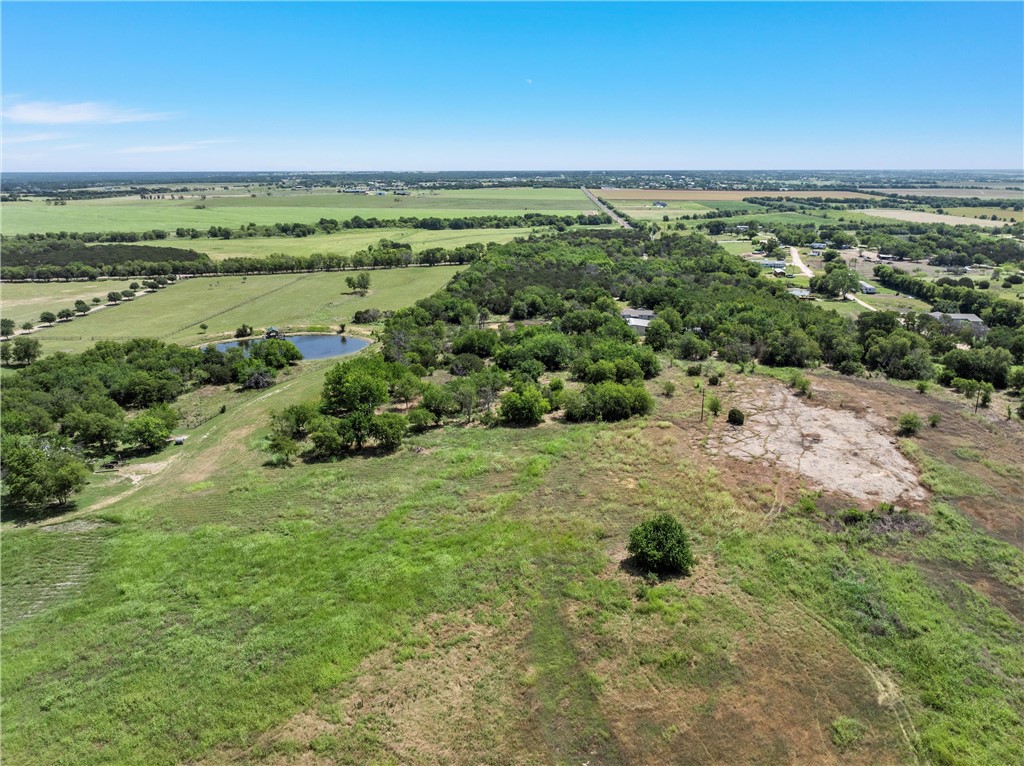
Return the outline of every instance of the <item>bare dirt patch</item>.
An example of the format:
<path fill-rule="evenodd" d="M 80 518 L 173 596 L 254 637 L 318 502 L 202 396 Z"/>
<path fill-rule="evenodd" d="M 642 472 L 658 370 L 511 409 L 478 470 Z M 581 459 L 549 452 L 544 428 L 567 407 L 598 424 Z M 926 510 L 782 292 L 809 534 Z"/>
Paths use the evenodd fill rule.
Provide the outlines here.
<path fill-rule="evenodd" d="M 918 506 L 927 499 L 927 492 L 920 486 L 916 467 L 902 455 L 886 421 L 874 415 L 811 405 L 781 384 L 771 381 L 759 381 L 746 387 L 734 397 L 748 415 L 742 427 L 723 427 L 708 444 L 711 453 L 757 462 L 766 467 L 779 466 L 804 476 L 812 485 L 828 491 L 843 493 L 871 505 L 888 501 L 905 507 Z"/>
<path fill-rule="evenodd" d="M 1006 224 L 1006 221 L 995 221 L 925 212 L 894 209 L 865 209 L 859 212 L 876 217 L 922 223 L 943 223 L 951 225 L 974 225 L 986 227 L 1000 227 Z"/>

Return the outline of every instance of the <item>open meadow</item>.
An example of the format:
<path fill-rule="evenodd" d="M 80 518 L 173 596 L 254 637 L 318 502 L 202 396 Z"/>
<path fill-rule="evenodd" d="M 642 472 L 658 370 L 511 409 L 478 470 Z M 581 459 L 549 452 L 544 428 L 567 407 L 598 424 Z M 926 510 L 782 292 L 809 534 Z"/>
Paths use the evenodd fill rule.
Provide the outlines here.
<path fill-rule="evenodd" d="M 182 200 L 121 197 L 70 201 L 65 205 L 53 206 L 38 198 L 3 204 L 3 235 L 59 231 L 86 232 L 167 230 L 172 232 L 179 227 L 206 229 L 213 225 L 234 228 L 251 222 L 261 225 L 296 222 L 314 224 L 321 218 L 344 220 L 357 216 L 387 219 L 405 216 L 446 218 L 500 214 L 513 215 L 534 212 L 563 215 L 572 215 L 595 210 L 592 204 L 579 189 L 495 188 L 497 189 L 414 191 L 407 196 L 354 194 L 316 191 L 276 191 L 268 194 L 189 197 Z"/>
<path fill-rule="evenodd" d="M 264 257 L 281 253 L 294 256 L 307 256 L 317 253 L 350 255 L 375 245 L 382 239 L 410 245 L 415 252 L 432 247 L 454 248 L 474 243 L 507 242 L 517 237 L 528 236 L 539 229 L 529 228 L 473 229 L 459 230 L 430 230 L 401 228 L 351 229 L 329 234 L 317 234 L 306 237 L 255 237 L 227 240 L 216 238 L 183 239 L 171 238 L 160 242 L 161 246 L 190 249 L 205 253 L 215 260 L 237 257 Z M 131 244 L 146 245 L 153 243 L 143 242 Z"/>
<path fill-rule="evenodd" d="M 1024 201 L 1024 193 L 1018 188 L 1012 189 L 997 185 L 987 186 L 970 186 L 951 188 L 931 188 L 927 187 L 915 188 L 892 188 L 870 189 L 866 191 L 874 191 L 881 194 L 896 194 L 906 196 L 921 196 L 990 199 L 1009 199 L 1019 201 Z"/>
<path fill-rule="evenodd" d="M 354 312 L 366 308 L 390 310 L 409 305 L 432 294 L 444 286 L 460 268 L 452 266 L 434 266 L 371 271 L 371 287 L 366 297 L 354 293 L 346 286 L 345 277 L 353 274 L 338 272 L 186 279 L 159 291 L 138 296 L 133 300 L 51 327 L 37 330 L 34 336 L 41 341 L 44 353 L 84 351 L 99 340 L 124 340 L 136 337 L 156 337 L 168 342 L 194 346 L 209 337 L 231 333 L 244 322 L 259 329 L 274 326 L 281 328 L 318 326 L 327 331 L 336 331 L 338 323 L 351 323 Z M 96 294 L 106 296 L 105 283 L 89 283 Z M 32 285 L 37 291 L 51 285 Z M 204 323 L 209 327 L 204 331 L 198 326 Z"/>
<path fill-rule="evenodd" d="M 17 283 L 5 282 L 0 285 L 0 309 L 3 317 L 13 319 L 18 327 L 27 322 L 39 323 L 40 312 L 49 311 L 55 313 L 64 308 L 74 308 L 75 301 L 82 300 L 92 305 L 91 300 L 96 297 L 102 298 L 105 304 L 107 292 L 127 290 L 135 280 L 111 280 L 33 283 Z"/>
<path fill-rule="evenodd" d="M 849 199 L 854 200 L 873 199 L 874 195 L 858 192 L 825 190 L 817 191 L 802 190 L 796 191 L 709 190 L 688 189 L 590 189 L 595 195 L 613 202 L 617 200 L 643 200 L 690 201 L 703 203 L 713 207 L 716 202 L 741 201 L 748 197 L 790 198 L 803 198 L 826 197 L 836 199 Z"/>
<path fill-rule="evenodd" d="M 830 765 L 956 763 L 1002 766 L 1024 753 L 1019 723 L 1024 561 L 1019 536 L 1024 477 L 1012 463 L 1024 445 L 1020 426 L 970 414 L 965 402 L 875 382 L 812 374 L 815 402 L 804 402 L 771 376 L 726 373 L 718 395 L 749 413 L 746 430 L 726 425 L 724 417 L 700 419 L 701 393 L 679 367 L 665 373 L 679 388 L 646 419 L 615 424 L 570 425 L 557 421 L 526 429 L 449 426 L 414 436 L 395 455 L 274 468 L 262 450 L 270 412 L 317 395 L 328 362 L 310 362 L 293 369 L 268 391 L 228 396 L 208 388 L 188 395 L 181 408 L 206 412 L 183 445 L 100 474 L 70 515 L 4 528 L 3 587 L 5 760 L 22 764 L 142 762 L 152 764 L 503 763 L 663 764 L 686 752 L 701 764 L 763 763 L 767 746 L 774 762 Z M 692 577 L 645 583 L 624 560 L 626 536 L 632 525 L 657 510 L 670 510 L 690 529 L 698 563 Z M 906 533 L 843 525 L 842 509 L 890 498 L 909 508 Z M 888 413 L 942 413 L 942 425 L 894 448 Z M 890 467 L 879 484 L 878 460 Z"/>

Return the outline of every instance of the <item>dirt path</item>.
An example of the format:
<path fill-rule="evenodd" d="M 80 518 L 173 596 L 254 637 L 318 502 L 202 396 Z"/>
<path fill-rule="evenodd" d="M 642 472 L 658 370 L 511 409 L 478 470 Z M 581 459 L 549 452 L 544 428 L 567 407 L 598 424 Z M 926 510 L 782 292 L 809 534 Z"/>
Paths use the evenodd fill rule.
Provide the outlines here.
<path fill-rule="evenodd" d="M 801 274 L 810 278 L 814 276 L 814 272 L 802 261 L 797 247 L 790 247 L 790 251 L 793 264 L 800 272 Z"/>
<path fill-rule="evenodd" d="M 847 300 L 854 301 L 868 310 L 874 312 L 878 311 L 878 309 L 870 305 L 858 297 L 853 293 L 849 293 L 845 296 Z"/>
<path fill-rule="evenodd" d="M 621 226 L 627 229 L 632 229 L 632 226 L 598 199 L 594 194 L 584 187 L 580 187 L 581 191 L 602 211 L 608 215 L 617 223 Z"/>

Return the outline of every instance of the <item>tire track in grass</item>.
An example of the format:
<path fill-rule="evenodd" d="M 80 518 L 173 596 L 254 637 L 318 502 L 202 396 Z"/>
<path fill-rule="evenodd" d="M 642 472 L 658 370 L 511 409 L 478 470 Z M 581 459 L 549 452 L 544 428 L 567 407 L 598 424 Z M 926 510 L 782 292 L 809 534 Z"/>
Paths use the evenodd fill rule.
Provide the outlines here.
<path fill-rule="evenodd" d="M 567 628 L 558 611 L 558 605 L 553 596 L 542 597 L 540 602 L 533 610 L 531 616 L 532 627 L 529 639 L 529 654 L 537 669 L 537 685 L 539 729 L 556 763 L 580 763 L 591 762 L 608 766 L 625 763 L 611 729 L 601 712 L 593 682 L 580 663 Z"/>

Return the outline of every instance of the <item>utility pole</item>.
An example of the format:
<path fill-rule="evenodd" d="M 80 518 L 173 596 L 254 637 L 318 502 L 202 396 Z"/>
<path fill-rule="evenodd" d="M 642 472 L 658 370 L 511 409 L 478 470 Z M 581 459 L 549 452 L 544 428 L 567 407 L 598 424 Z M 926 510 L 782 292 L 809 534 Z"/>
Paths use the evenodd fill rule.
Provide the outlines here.
<path fill-rule="evenodd" d="M 700 421 L 703 422 L 705 405 L 706 388 L 702 388 L 702 393 L 701 412 Z"/>

